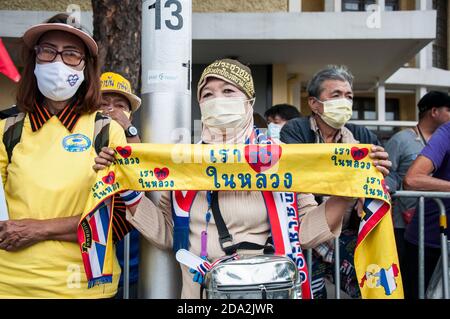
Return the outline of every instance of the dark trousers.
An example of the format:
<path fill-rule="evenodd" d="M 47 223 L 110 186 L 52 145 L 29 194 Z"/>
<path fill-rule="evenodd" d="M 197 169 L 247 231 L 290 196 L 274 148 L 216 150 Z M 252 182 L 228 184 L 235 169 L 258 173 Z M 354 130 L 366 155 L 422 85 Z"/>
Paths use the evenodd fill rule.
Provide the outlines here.
<path fill-rule="evenodd" d="M 419 292 L 418 283 L 418 246 L 407 241 L 404 241 L 405 245 L 405 253 L 404 258 L 402 275 L 405 295 L 405 298 L 410 299 L 418 299 L 418 290 Z M 425 247 L 424 257 L 425 275 L 425 292 L 428 285 L 434 270 L 441 255 L 441 251 L 440 248 L 435 248 Z"/>
<path fill-rule="evenodd" d="M 405 241 L 404 237 L 405 229 L 403 228 L 394 228 L 394 232 L 395 236 L 397 251 L 400 265 L 400 269 L 403 274 L 405 263 L 404 259 L 405 257 Z"/>
<path fill-rule="evenodd" d="M 132 283 L 130 283 L 129 290 L 129 299 L 137 299 L 138 297 L 138 283 L 136 282 Z M 115 299 L 123 299 L 124 290 L 123 286 L 119 286 L 118 289 L 118 291 L 115 297 Z"/>

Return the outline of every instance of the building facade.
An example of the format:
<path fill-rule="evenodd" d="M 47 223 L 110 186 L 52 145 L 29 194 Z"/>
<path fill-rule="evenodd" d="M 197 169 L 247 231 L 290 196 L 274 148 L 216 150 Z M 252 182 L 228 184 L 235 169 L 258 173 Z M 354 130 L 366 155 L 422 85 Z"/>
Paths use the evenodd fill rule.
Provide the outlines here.
<path fill-rule="evenodd" d="M 225 1 L 207 0 L 193 0 L 193 66 L 192 81 L 195 89 L 202 68 L 215 59 L 225 57 L 234 57 L 251 66 L 254 74 L 257 97 L 254 110 L 261 114 L 273 104 L 288 103 L 295 105 L 305 115 L 309 114 L 306 89 L 308 81 L 316 71 L 328 64 L 346 64 L 355 76 L 355 97 L 353 121 L 368 126 L 379 133 L 381 138 L 388 138 L 398 127 L 414 125 L 417 118 L 416 106 L 418 99 L 430 89 L 449 91 L 450 85 L 448 38 L 450 34 L 448 25 L 449 7 L 446 0 L 229 0 Z M 26 0 L 13 2 L 0 0 L 0 35 L 16 64 L 20 69 L 20 37 L 29 26 L 44 20 L 57 12 L 66 11 L 68 4 L 78 4 L 82 11 L 82 24 L 92 31 L 92 12 L 90 0 L 44 0 L 40 1 Z M 0 74 L 0 108 L 5 108 L 14 103 L 15 84 Z M 200 119 L 200 113 L 193 93 L 192 114 L 193 119 Z"/>

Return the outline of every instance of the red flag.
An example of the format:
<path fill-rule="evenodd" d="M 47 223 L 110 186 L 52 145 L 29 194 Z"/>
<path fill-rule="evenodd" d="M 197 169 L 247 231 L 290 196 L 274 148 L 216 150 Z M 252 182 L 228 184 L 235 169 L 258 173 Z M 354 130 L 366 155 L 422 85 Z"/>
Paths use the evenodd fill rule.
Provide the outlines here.
<path fill-rule="evenodd" d="M 17 70 L 6 49 L 3 43 L 1 37 L 0 39 L 0 73 L 2 73 L 8 77 L 15 82 L 18 82 L 20 79 L 20 75 Z"/>

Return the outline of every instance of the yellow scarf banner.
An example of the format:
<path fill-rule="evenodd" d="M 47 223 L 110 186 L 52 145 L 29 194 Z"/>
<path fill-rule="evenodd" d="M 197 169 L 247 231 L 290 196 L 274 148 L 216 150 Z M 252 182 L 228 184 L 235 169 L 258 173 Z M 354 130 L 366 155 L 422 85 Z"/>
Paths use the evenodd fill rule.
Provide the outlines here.
<path fill-rule="evenodd" d="M 178 144 L 174 145 L 158 144 L 130 144 L 115 147 L 116 161 L 109 169 L 98 172 L 97 181 L 93 186 L 82 221 L 106 199 L 118 192 L 129 189 L 139 191 L 183 190 L 262 191 L 291 192 L 343 196 L 357 198 L 365 198 L 364 215 L 361 221 L 355 254 L 355 267 L 363 298 L 403 298 L 403 289 L 390 211 L 390 198 L 384 183 L 383 176 L 373 165 L 369 155 L 370 145 L 332 144 L 286 144 L 230 145 Z"/>

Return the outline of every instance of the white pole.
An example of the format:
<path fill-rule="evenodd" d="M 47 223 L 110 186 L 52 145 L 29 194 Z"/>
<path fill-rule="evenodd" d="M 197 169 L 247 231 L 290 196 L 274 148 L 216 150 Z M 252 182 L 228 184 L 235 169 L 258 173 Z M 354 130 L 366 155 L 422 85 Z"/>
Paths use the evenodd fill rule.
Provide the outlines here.
<path fill-rule="evenodd" d="M 123 289 L 123 299 L 129 299 L 129 293 L 130 285 L 129 281 L 130 281 L 129 277 L 130 271 L 130 233 L 128 233 L 124 238 L 124 262 Z"/>
<path fill-rule="evenodd" d="M 174 143 L 179 142 L 190 143 L 191 99 L 192 5 L 192 0 L 143 0 L 142 5 L 142 97 L 143 102 L 141 113 L 142 138 L 144 142 L 165 143 Z M 178 298 L 181 290 L 181 277 L 179 267 L 171 250 L 165 251 L 158 249 L 145 240 L 141 240 L 139 298 Z M 151 193 L 152 200 L 157 201 L 160 197 L 155 193 Z M 182 136 L 181 140 L 174 140 Z"/>
<path fill-rule="evenodd" d="M 291 12 L 301 12 L 302 10 L 302 0 L 289 0 L 288 5 L 288 11 Z"/>
<path fill-rule="evenodd" d="M 376 91 L 376 103 L 377 117 L 378 121 L 385 121 L 386 109 L 385 111 L 386 104 L 385 91 L 385 87 L 383 82 L 379 82 Z"/>

